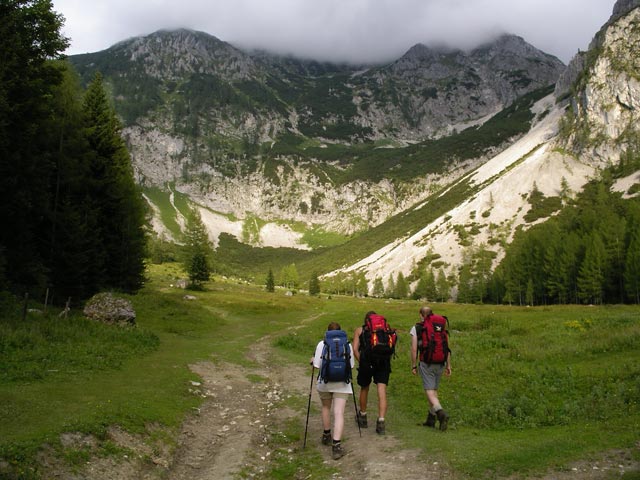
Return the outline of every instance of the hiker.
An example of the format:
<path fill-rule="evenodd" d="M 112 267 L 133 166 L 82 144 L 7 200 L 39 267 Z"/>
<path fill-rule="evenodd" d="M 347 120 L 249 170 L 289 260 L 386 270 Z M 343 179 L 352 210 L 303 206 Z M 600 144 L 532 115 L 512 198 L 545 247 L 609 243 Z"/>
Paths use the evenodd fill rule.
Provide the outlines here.
<path fill-rule="evenodd" d="M 391 372 L 391 358 L 395 347 L 396 335 L 395 330 L 389 329 L 385 318 L 373 311 L 369 311 L 365 316 L 364 324 L 356 329 L 354 333 L 353 344 L 354 354 L 358 363 L 357 383 L 360 387 L 359 400 L 359 409 L 356 414 L 356 421 L 361 428 L 368 428 L 367 408 L 369 389 L 372 381 L 376 384 L 378 397 L 378 417 L 376 423 L 376 434 L 385 435 L 385 416 L 387 409 L 387 387 Z M 372 321 L 385 326 L 387 339 L 381 342 L 381 347 L 387 342 L 384 352 L 377 353 L 371 345 L 377 342 L 372 340 L 376 328 L 372 334 Z"/>
<path fill-rule="evenodd" d="M 414 325 L 410 331 L 412 343 L 411 349 L 412 355 L 412 374 L 416 376 L 419 369 L 424 390 L 429 404 L 429 408 L 424 426 L 435 428 L 437 419 L 439 423 L 439 429 L 444 432 L 447 428 L 449 419 L 447 412 L 443 409 L 438 397 L 438 389 L 443 372 L 447 376 L 451 376 L 451 351 L 449 347 L 447 325 L 448 321 L 446 317 L 433 314 L 431 307 L 423 306 L 420 310 L 421 321 Z M 419 365 L 415 364 L 419 358 Z"/>
<path fill-rule="evenodd" d="M 351 382 L 351 372 L 354 366 L 353 351 L 352 346 L 348 341 L 346 332 L 342 331 L 340 325 L 332 321 L 328 326 L 325 338 L 318 343 L 312 361 L 313 366 L 320 370 L 316 387 L 322 404 L 321 415 L 323 427 L 322 444 L 332 446 L 332 457 L 335 461 L 345 455 L 345 451 L 341 444 L 341 440 L 344 428 L 344 412 L 349 395 L 353 393 Z M 325 349 L 325 343 L 329 337 L 336 338 L 334 344 L 339 344 L 346 350 L 346 356 L 341 360 L 346 361 L 346 365 L 343 363 L 337 366 L 344 372 L 338 374 L 341 380 L 333 381 L 333 377 L 325 373 L 329 368 L 329 355 Z M 331 412 L 333 408 L 333 433 L 331 429 Z M 332 334 L 339 334 L 339 340 Z"/>

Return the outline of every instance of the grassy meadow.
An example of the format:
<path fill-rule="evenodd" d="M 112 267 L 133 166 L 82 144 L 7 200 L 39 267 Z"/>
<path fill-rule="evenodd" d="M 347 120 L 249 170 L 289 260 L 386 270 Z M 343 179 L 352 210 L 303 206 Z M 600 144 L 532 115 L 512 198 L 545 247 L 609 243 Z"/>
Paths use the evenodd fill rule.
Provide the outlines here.
<path fill-rule="evenodd" d="M 174 443 L 181 422 L 202 400 L 189 391 L 191 382 L 199 379 L 187 366 L 200 360 L 233 362 L 252 367 L 245 354 L 253 340 L 274 333 L 273 347 L 276 355 L 286 362 L 305 364 L 329 322 L 336 320 L 351 334 L 371 308 L 385 315 L 401 335 L 389 389 L 388 431 L 414 447 L 423 448 L 428 457 L 469 478 L 498 478 L 516 474 L 533 476 L 612 449 L 626 448 L 636 453 L 640 432 L 640 308 L 632 306 L 561 306 L 528 308 L 486 305 L 433 304 L 434 311 L 450 318 L 453 376 L 443 380 L 439 397 L 452 416 L 448 433 L 426 431 L 418 423 L 424 420 L 427 404 L 418 379 L 410 375 L 409 329 L 418 317 L 419 302 L 341 297 L 310 297 L 302 293 L 290 297 L 239 281 L 216 279 L 193 301 L 184 301 L 184 291 L 170 285 L 183 275 L 177 265 L 151 266 L 146 287 L 131 299 L 137 312 L 137 329 L 119 330 L 90 322 L 76 312 L 67 319 L 59 318 L 56 312 L 29 313 L 23 322 L 21 306 L 2 298 L 0 328 L 0 456 L 13 467 L 19 478 L 39 478 L 33 460 L 41 444 L 48 443 L 71 463 L 82 458 L 82 452 L 67 452 L 58 439 L 61 432 L 80 431 L 103 438 L 107 427 L 116 424 L 134 433 L 145 432 L 149 425 L 162 425 L 163 442 Z M 274 454 L 269 478 L 293 478 L 292 471 L 320 479 L 321 458 L 314 446 L 301 450 L 307 398 L 288 400 L 288 405 L 300 410 L 299 421 L 282 426 L 286 435 L 274 435 L 273 446 L 294 450 L 294 462 Z M 302 324 L 293 334 L 287 328 Z M 259 381 L 262 372 L 256 371 L 254 381 Z"/>

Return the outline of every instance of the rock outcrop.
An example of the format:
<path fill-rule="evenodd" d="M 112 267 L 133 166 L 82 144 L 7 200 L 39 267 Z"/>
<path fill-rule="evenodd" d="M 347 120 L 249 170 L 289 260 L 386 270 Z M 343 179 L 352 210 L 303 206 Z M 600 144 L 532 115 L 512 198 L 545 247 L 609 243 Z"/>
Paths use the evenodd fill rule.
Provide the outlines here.
<path fill-rule="evenodd" d="M 570 119 L 573 123 L 566 144 L 573 150 L 589 156 L 604 163 L 616 162 L 621 154 L 629 147 L 637 148 L 640 144 L 640 136 L 638 129 L 640 118 L 640 57 L 637 53 L 640 49 L 640 9 L 636 6 L 638 2 L 618 2 L 614 11 L 615 22 L 610 21 L 596 36 L 592 42 L 588 60 L 574 86 L 575 94 L 572 98 L 572 110 Z"/>
<path fill-rule="evenodd" d="M 123 298 L 114 295 L 108 292 L 104 292 L 95 295 L 87 301 L 83 310 L 84 315 L 91 319 L 105 323 L 121 326 L 135 326 L 136 313 L 131 302 Z"/>

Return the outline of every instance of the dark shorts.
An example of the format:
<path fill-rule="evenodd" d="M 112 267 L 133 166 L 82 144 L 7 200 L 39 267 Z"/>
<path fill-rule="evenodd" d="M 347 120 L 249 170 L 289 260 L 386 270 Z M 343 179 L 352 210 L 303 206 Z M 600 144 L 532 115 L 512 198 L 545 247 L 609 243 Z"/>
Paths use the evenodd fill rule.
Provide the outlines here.
<path fill-rule="evenodd" d="M 372 381 L 376 384 L 383 384 L 388 385 L 391 371 L 391 360 L 389 357 L 376 359 L 377 358 L 369 359 L 362 357 L 361 356 L 358 368 L 357 382 L 359 386 L 366 387 L 370 385 Z"/>

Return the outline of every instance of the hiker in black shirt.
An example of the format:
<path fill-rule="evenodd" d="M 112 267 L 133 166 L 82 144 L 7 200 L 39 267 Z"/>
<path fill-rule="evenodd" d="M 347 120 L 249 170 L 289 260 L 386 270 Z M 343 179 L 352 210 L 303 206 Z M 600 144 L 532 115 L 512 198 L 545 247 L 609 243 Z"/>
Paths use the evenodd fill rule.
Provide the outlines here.
<path fill-rule="evenodd" d="M 354 333 L 353 344 L 354 355 L 359 364 L 358 368 L 357 383 L 360 387 L 359 402 L 359 410 L 355 419 L 361 428 L 368 428 L 367 413 L 368 393 L 372 381 L 376 384 L 378 397 L 378 416 L 376 424 L 376 432 L 381 435 L 385 434 L 385 416 L 387 409 L 387 388 L 391 371 L 391 355 L 376 355 L 371 352 L 369 337 L 370 333 L 366 328 L 367 320 L 372 316 L 384 318 L 373 311 L 369 311 L 365 316 L 365 325 L 357 328 Z"/>

